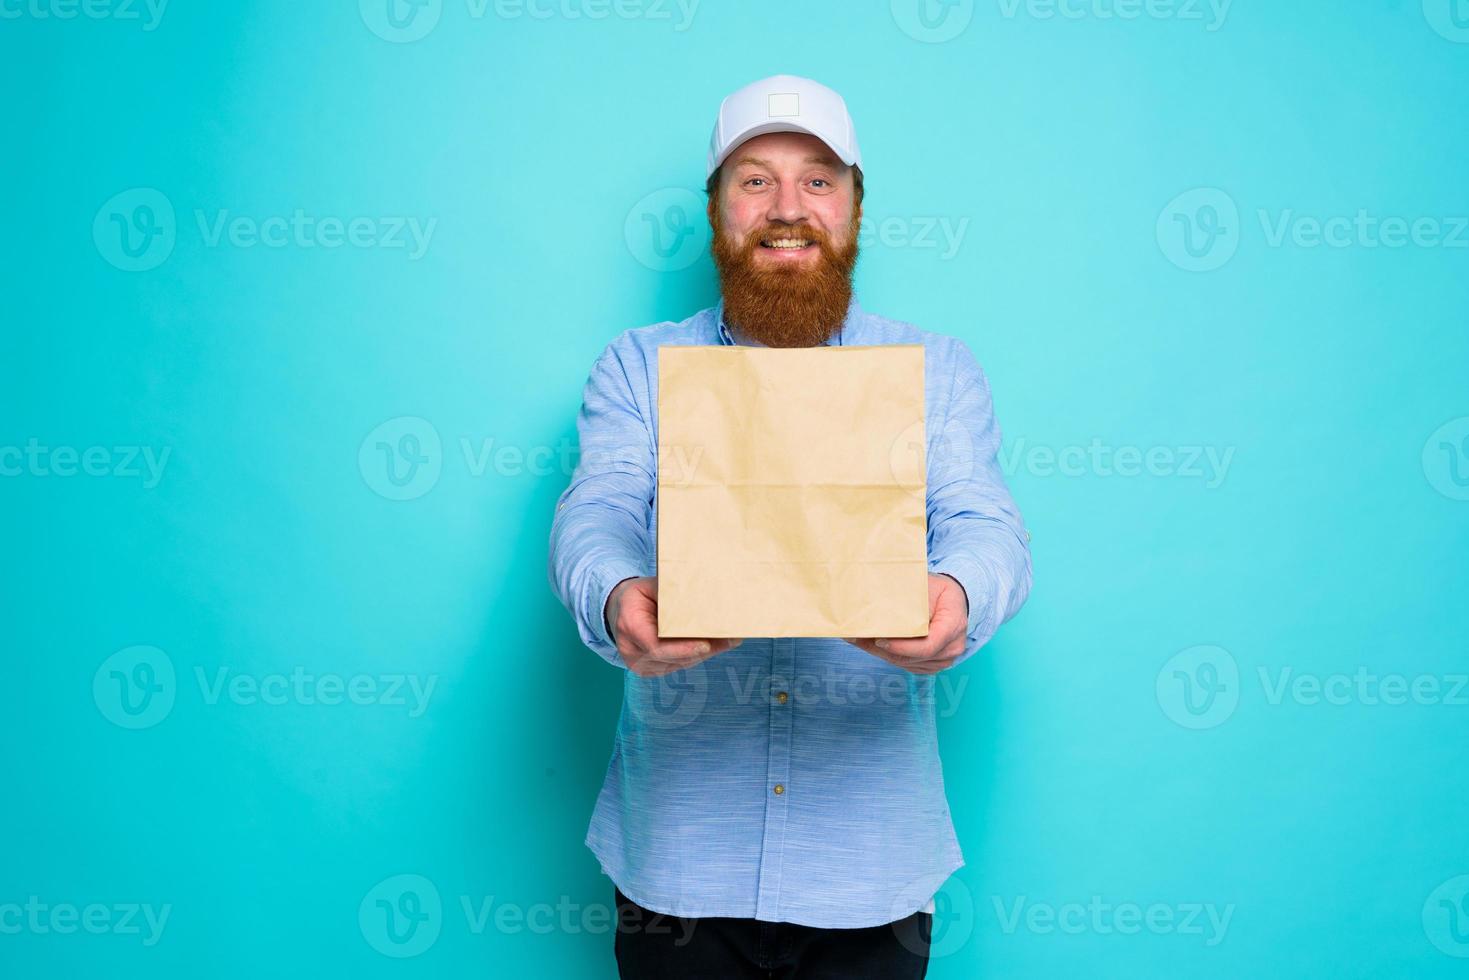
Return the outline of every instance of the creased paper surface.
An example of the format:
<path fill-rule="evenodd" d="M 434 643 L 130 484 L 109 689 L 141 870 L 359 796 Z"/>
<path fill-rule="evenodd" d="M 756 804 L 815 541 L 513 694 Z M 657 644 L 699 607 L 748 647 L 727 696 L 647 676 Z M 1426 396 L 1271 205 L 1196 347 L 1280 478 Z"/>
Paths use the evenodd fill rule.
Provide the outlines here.
<path fill-rule="evenodd" d="M 925 492 L 924 349 L 920 344 L 781 349 L 739 346 L 666 346 L 659 348 L 657 550 L 659 635 L 666 637 L 893 637 L 926 635 L 928 625 Z"/>

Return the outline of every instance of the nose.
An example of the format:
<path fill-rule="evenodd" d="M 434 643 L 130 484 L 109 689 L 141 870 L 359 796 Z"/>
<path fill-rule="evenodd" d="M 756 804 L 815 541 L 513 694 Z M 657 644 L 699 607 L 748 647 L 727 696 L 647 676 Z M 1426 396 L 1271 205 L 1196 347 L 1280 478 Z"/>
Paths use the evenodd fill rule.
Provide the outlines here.
<path fill-rule="evenodd" d="M 804 220 L 807 216 L 799 185 L 792 182 L 782 182 L 773 196 L 766 217 L 770 222 L 794 224 Z"/>

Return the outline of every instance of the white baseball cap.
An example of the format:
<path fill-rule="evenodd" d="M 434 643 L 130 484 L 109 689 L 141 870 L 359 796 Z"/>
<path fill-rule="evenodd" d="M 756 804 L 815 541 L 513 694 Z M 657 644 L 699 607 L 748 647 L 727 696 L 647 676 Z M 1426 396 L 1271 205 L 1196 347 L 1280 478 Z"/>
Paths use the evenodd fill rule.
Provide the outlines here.
<path fill-rule="evenodd" d="M 861 167 L 861 159 L 853 123 L 843 99 L 837 92 L 813 80 L 791 75 L 776 75 L 752 83 L 727 96 L 721 104 L 711 138 L 706 177 L 714 172 L 737 146 L 753 137 L 774 132 L 796 132 L 809 134 L 822 140 L 844 164 Z"/>

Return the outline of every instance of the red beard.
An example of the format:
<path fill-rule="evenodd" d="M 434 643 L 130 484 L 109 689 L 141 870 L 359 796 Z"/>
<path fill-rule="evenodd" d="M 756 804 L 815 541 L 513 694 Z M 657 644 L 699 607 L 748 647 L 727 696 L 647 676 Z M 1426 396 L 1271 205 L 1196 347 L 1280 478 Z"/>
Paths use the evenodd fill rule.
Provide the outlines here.
<path fill-rule="evenodd" d="M 859 211 L 855 207 L 844 247 L 834 248 L 829 237 L 808 224 L 768 226 L 752 231 L 740 245 L 727 239 L 717 205 L 711 215 L 713 234 L 712 256 L 720 279 L 724 318 L 731 328 L 767 347 L 810 347 L 819 345 L 841 328 L 852 296 L 852 277 L 858 254 Z M 756 259 L 762 238 L 803 238 L 815 242 L 821 251 L 817 263 L 809 268 L 794 265 L 757 265 Z"/>

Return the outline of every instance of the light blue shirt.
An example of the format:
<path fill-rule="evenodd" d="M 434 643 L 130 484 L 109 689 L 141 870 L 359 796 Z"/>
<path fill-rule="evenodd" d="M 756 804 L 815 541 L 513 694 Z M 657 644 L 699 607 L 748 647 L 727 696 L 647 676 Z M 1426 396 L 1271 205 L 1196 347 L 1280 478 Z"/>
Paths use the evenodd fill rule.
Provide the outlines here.
<path fill-rule="evenodd" d="M 630 899 L 654 911 L 683 916 L 727 916 L 846 928 L 885 924 L 925 908 L 946 878 L 963 863 L 945 795 L 935 724 L 936 675 L 913 675 L 837 638 L 747 638 L 740 647 L 659 679 L 634 675 L 608 637 L 604 608 L 611 589 L 625 578 L 655 575 L 658 347 L 735 343 L 722 318 L 722 302 L 683 321 L 627 330 L 606 347 L 591 370 L 578 420 L 581 457 L 552 521 L 549 569 L 554 591 L 572 614 L 583 642 L 606 662 L 624 669 L 623 703 L 609 763 L 585 841 L 607 874 Z M 967 645 L 955 666 L 972 656 L 1023 603 L 1032 584 L 1028 537 L 997 463 L 1000 436 L 985 375 L 964 342 L 864 312 L 854 298 L 832 345 L 921 344 L 925 347 L 928 560 L 931 572 L 951 574 L 963 587 L 969 602 Z"/>

